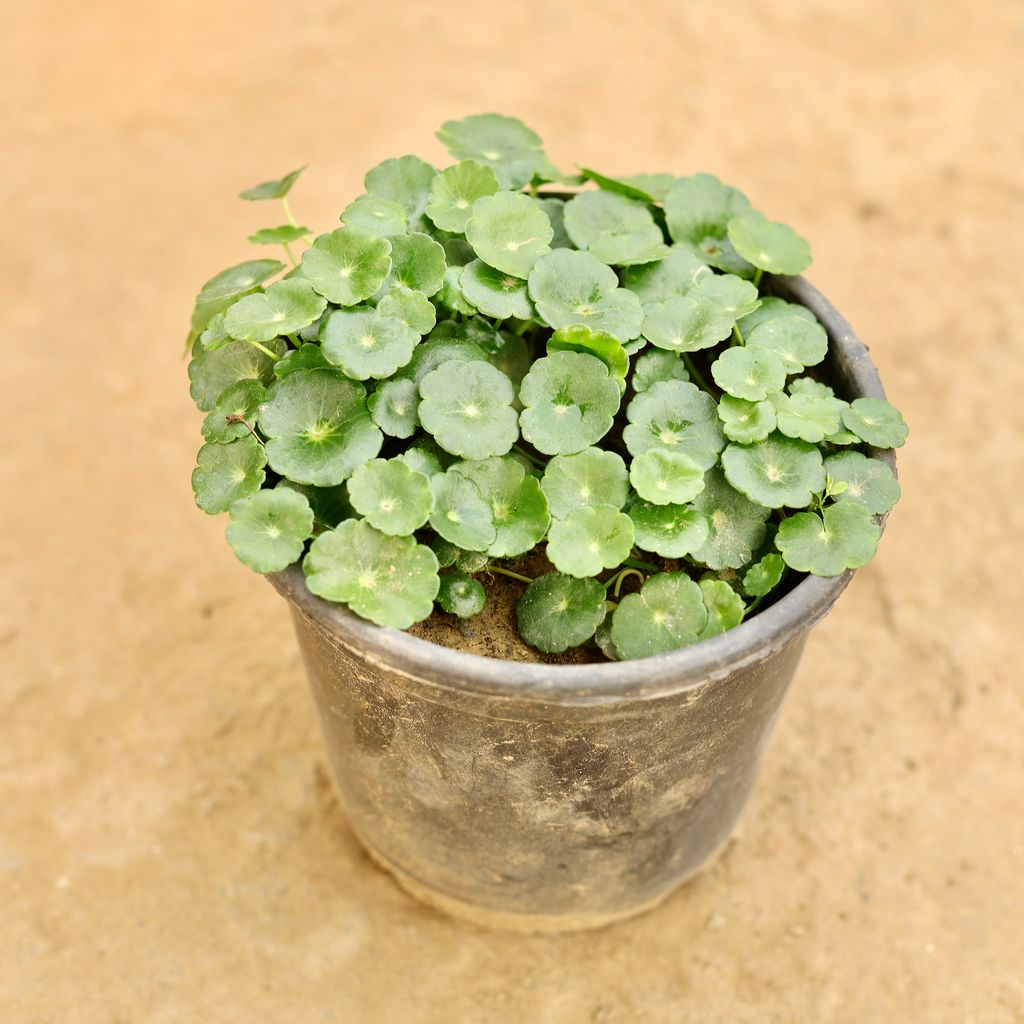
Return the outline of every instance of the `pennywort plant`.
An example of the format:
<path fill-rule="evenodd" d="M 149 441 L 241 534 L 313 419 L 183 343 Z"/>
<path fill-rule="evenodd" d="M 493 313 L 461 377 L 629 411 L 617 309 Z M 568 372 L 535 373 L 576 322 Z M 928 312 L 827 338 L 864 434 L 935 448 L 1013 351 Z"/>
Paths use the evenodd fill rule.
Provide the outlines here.
<path fill-rule="evenodd" d="M 522 588 L 517 621 L 524 641 L 547 653 L 595 642 L 608 658 L 635 658 L 689 645 L 731 628 L 769 601 L 793 574 L 836 575 L 873 557 L 883 516 L 900 496 L 894 474 L 873 452 L 903 444 L 908 429 L 898 411 L 879 398 L 842 399 L 819 374 L 829 338 L 808 309 L 772 296 L 771 277 L 801 273 L 811 262 L 807 242 L 753 209 L 744 194 L 707 174 L 610 177 L 585 168 L 574 180 L 562 177 L 545 156 L 538 136 L 516 119 L 489 114 L 447 123 L 438 134 L 457 162 L 441 170 L 412 155 L 387 160 L 366 173 L 365 192 L 343 208 L 340 226 L 316 235 L 293 218 L 287 199 L 301 170 L 244 191 L 243 199 L 280 202 L 285 223 L 255 231 L 249 241 L 284 256 L 249 259 L 210 278 L 197 296 L 189 338 L 191 395 L 206 417 L 192 485 L 201 510 L 229 514 L 228 540 L 243 563 L 264 574 L 301 562 L 311 591 L 381 625 L 406 628 L 434 611 L 469 618 L 485 607 L 485 581 L 499 573 Z M 587 185 L 572 196 L 546 194 L 541 185 Z"/>

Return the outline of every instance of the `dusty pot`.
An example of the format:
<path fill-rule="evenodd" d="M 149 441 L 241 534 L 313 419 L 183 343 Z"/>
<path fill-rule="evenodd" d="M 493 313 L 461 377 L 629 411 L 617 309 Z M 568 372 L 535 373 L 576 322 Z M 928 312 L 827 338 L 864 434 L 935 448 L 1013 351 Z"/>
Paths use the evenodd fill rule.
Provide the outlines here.
<path fill-rule="evenodd" d="M 445 910 L 493 925 L 533 930 L 567 930 L 599 926 L 649 908 L 708 863 L 733 832 L 750 795 L 771 732 L 811 627 L 827 613 L 852 576 L 806 578 L 781 599 L 737 628 L 688 648 L 643 660 L 585 665 L 546 665 L 490 660 L 432 644 L 393 629 L 379 628 L 307 591 L 300 567 L 270 577 L 288 600 L 321 720 L 337 792 L 352 827 L 372 855 L 415 895 Z M 810 307 L 830 335 L 827 379 L 847 398 L 885 394 L 865 348 L 827 300 L 804 279 L 778 281 L 775 292 Z"/>

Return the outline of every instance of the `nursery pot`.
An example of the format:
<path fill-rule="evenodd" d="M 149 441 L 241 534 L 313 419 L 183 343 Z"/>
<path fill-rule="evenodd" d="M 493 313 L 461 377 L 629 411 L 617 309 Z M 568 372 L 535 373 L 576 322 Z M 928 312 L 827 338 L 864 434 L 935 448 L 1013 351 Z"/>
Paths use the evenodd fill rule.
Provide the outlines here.
<path fill-rule="evenodd" d="M 771 733 L 811 627 L 827 613 L 852 576 L 807 577 L 774 604 L 722 635 L 664 655 L 623 662 L 569 665 L 531 664 L 490 659 L 439 646 L 390 628 L 380 628 L 308 592 L 301 569 L 294 566 L 270 579 L 288 601 L 319 713 L 334 782 L 350 824 L 369 852 L 413 894 L 444 910 L 487 924 L 529 930 L 567 930 L 599 926 L 649 908 L 708 863 L 729 839 L 749 798 Z M 804 279 L 774 281 L 775 293 L 809 306 L 830 335 L 827 379 L 846 398 L 884 394 L 866 349 L 827 300 Z"/>

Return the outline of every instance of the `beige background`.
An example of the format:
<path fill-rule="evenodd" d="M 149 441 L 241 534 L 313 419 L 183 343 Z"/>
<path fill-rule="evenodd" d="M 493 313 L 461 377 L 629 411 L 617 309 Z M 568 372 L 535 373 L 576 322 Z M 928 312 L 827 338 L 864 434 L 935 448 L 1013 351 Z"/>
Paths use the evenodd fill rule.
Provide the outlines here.
<path fill-rule="evenodd" d="M 1021 664 L 1022 315 L 1024 9 L 1019 2 L 623 2 L 399 3 L 35 0 L 5 8 L 3 31 L 3 403 L 0 658 L 0 1019 L 6 1024 L 221 1022 L 859 1022 L 1024 1021 L 1024 844 Z M 742 835 L 714 869 L 647 917 L 593 936 L 528 938 L 478 932 L 416 907 L 365 859 L 331 800 L 313 714 L 283 606 L 266 585 L 235 562 L 215 521 L 193 509 L 189 481 L 200 421 L 187 396 L 180 348 L 194 290 L 210 273 L 249 255 L 244 236 L 277 214 L 233 199 L 238 189 L 310 161 L 293 203 L 303 222 L 329 228 L 371 164 L 405 150 L 443 159 L 431 132 L 446 118 L 491 109 L 520 115 L 545 136 L 555 161 L 610 170 L 716 171 L 812 240 L 815 280 L 860 329 L 914 432 L 900 460 L 905 491 L 879 555 L 812 639 Z"/>

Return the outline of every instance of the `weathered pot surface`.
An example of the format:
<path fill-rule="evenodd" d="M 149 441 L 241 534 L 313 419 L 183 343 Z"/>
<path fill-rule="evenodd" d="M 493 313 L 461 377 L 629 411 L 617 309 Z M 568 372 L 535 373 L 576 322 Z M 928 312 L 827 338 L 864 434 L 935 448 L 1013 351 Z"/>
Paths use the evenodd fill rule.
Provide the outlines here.
<path fill-rule="evenodd" d="M 750 795 L 768 739 L 811 627 L 826 614 L 853 575 L 805 579 L 777 602 L 725 634 L 668 654 L 626 662 L 571 665 L 530 664 L 483 658 L 436 645 L 390 628 L 378 627 L 309 593 L 299 566 L 269 577 L 289 602 L 321 721 L 337 793 L 354 830 L 374 857 L 416 895 L 441 908 L 485 924 L 529 930 L 566 930 L 600 926 L 651 907 L 710 861 L 732 834 Z M 773 282 L 774 292 L 810 307 L 830 335 L 830 353 L 824 369 L 838 392 L 848 398 L 885 395 L 866 349 L 828 301 L 802 277 Z M 892 453 L 875 453 L 893 465 Z"/>

